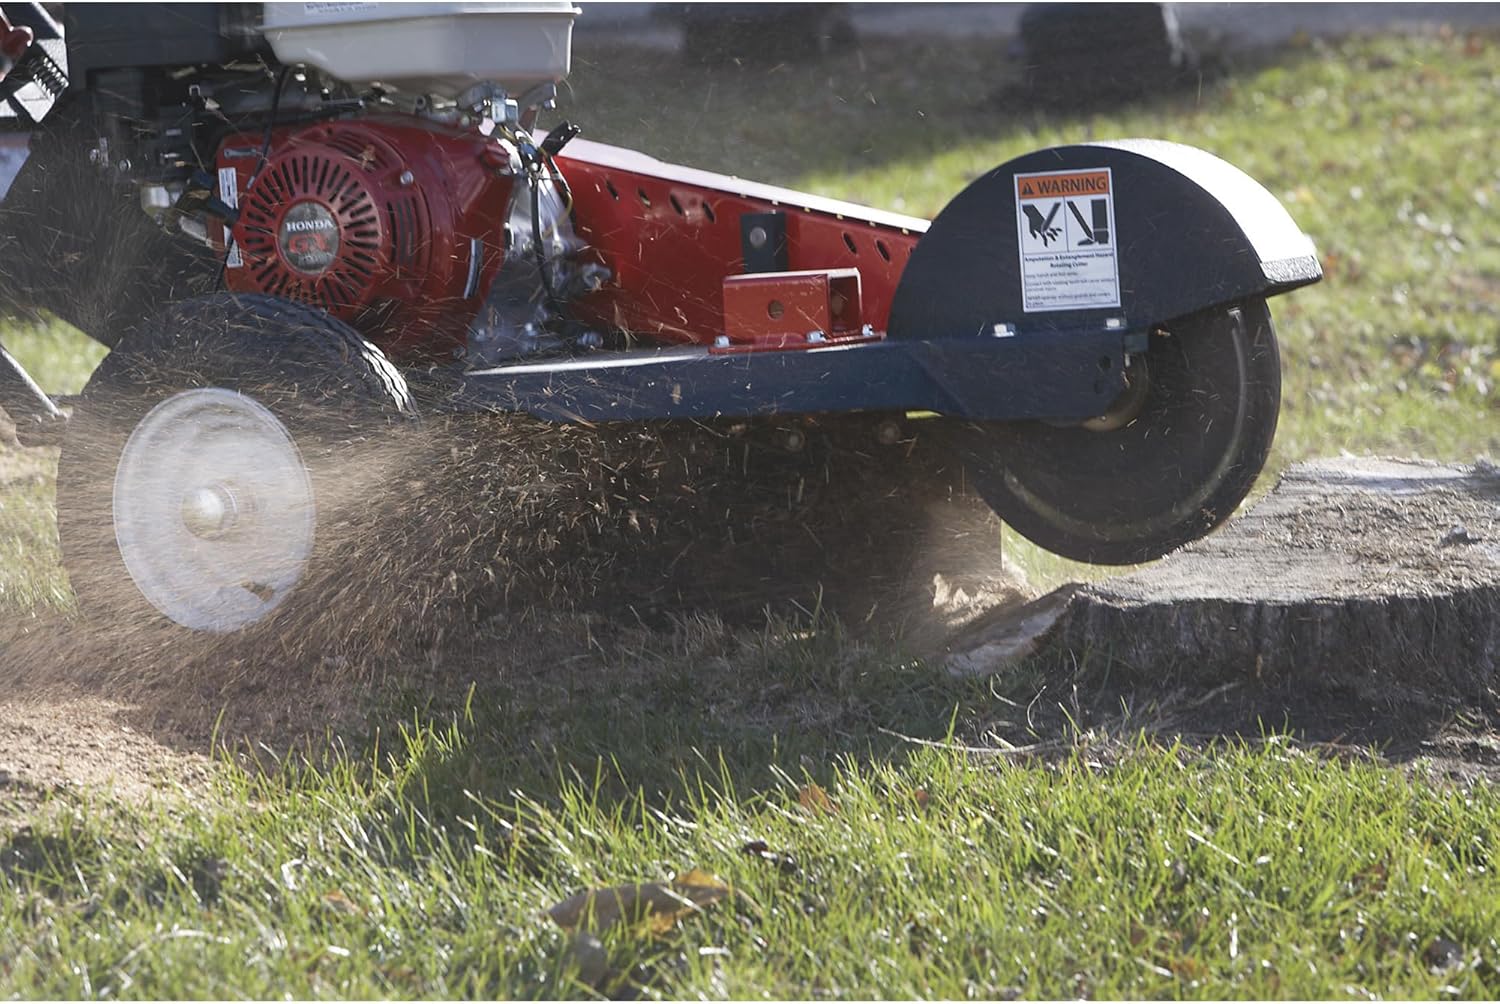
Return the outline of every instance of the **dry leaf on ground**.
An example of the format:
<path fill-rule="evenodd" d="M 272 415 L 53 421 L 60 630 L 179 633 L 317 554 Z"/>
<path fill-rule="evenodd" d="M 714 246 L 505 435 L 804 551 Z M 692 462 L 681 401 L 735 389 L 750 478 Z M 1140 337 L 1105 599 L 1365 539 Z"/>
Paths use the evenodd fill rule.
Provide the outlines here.
<path fill-rule="evenodd" d="M 652 882 L 583 890 L 558 903 L 546 911 L 549 918 L 565 930 L 582 929 L 600 933 L 622 920 L 628 923 L 646 922 L 652 933 L 665 933 L 683 916 L 697 912 L 725 898 L 731 890 L 726 883 L 702 869 L 694 868 L 675 877 L 670 883 Z"/>
<path fill-rule="evenodd" d="M 828 794 L 826 790 L 816 783 L 810 783 L 798 789 L 798 802 L 802 808 L 811 812 L 819 812 L 827 814 L 833 814 L 839 811 L 838 803 Z"/>

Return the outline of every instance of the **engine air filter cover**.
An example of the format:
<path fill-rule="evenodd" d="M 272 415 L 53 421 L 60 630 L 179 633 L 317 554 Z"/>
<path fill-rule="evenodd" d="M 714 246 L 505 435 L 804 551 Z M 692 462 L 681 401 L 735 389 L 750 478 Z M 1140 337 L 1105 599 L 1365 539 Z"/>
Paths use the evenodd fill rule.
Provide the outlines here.
<path fill-rule="evenodd" d="M 435 94 L 454 99 L 478 82 L 491 81 L 518 95 L 541 83 L 562 81 L 570 70 L 572 24 L 580 11 L 567 0 L 463 0 L 459 2 L 312 3 L 274 2 L 264 4 L 263 34 L 282 64 L 308 63 L 341 80 L 362 87 L 378 82 L 411 94 Z"/>

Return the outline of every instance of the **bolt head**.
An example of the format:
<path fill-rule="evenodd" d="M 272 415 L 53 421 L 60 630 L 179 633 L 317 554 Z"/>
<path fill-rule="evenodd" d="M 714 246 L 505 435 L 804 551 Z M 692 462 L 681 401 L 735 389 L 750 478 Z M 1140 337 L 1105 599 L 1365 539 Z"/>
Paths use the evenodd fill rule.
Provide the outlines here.
<path fill-rule="evenodd" d="M 748 237 L 748 241 L 751 247 L 758 250 L 764 248 L 768 241 L 768 233 L 763 227 L 755 226 L 749 232 Z"/>

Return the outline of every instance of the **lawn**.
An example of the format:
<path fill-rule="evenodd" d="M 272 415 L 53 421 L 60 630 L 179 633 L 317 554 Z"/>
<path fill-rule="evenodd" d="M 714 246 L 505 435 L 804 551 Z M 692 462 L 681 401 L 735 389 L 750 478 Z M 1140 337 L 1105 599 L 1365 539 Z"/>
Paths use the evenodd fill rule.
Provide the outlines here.
<path fill-rule="evenodd" d="M 1154 745 L 1078 751 L 1048 766 L 930 749 L 830 763 L 820 786 L 771 763 L 752 770 L 713 759 L 689 765 L 675 797 L 643 789 L 606 760 L 523 793 L 507 793 L 504 727 L 463 717 L 449 728 L 414 734 L 384 771 L 363 763 L 252 780 L 225 771 L 214 794 L 191 809 L 131 811 L 78 799 L 5 847 L 4 982 L 14 994 L 65 997 L 571 997 L 583 995 L 757 998 L 1247 997 L 1268 998 L 1495 996 L 1500 884 L 1488 862 L 1500 801 L 1492 787 L 1463 792 L 1425 785 L 1382 765 L 1331 762 L 1281 743 L 1198 751 Z M 544 913 L 575 890 L 670 879 L 696 868 L 728 885 L 724 899 L 655 929 L 647 916 L 601 928 L 566 931 Z"/>
<path fill-rule="evenodd" d="M 969 682 L 854 639 L 826 618 L 732 631 L 705 613 L 666 631 L 608 625 L 548 647 L 517 637 L 473 675 L 475 690 L 383 687 L 361 726 L 310 758 L 243 744 L 222 755 L 208 792 L 165 789 L 151 806 L 65 788 L 33 795 L 0 833 L 0 990 L 24 997 L 480 997 L 588 995 L 690 997 L 1493 997 L 1500 992 L 1500 893 L 1487 853 L 1500 824 L 1500 789 L 1346 743 L 1315 744 L 1246 722 L 1247 741 L 1175 734 L 1139 708 L 1107 719 L 1079 713 L 1077 697 L 1110 670 L 1094 663 L 1063 679 L 1036 668 Z M 583 122 L 589 135 L 702 166 L 928 216 L 979 172 L 1034 147 L 1093 138 L 1152 135 L 1199 145 L 1236 163 L 1282 198 L 1323 254 L 1326 282 L 1274 303 L 1286 377 L 1274 467 L 1343 451 L 1466 460 L 1500 453 L 1500 240 L 1486 226 L 1500 183 L 1488 146 L 1500 82 L 1500 42 L 1460 35 L 1308 44 L 1243 63 L 1224 79 L 1143 105 L 1068 115 L 998 102 L 997 46 L 978 42 L 906 51 L 876 44 L 819 65 L 696 69 L 655 53 L 579 51 L 561 113 Z M 19 623 L 70 607 L 50 525 L 51 457 L 0 448 L 0 610 Z M 72 332 L 44 325 L 7 332 L 6 343 L 51 391 L 76 391 L 99 353 Z M 543 913 L 581 889 L 673 881 L 707 904 L 604 921 L 608 894 L 566 928 Z M 1007 536 L 1006 547 L 1039 583 L 1079 572 Z"/>

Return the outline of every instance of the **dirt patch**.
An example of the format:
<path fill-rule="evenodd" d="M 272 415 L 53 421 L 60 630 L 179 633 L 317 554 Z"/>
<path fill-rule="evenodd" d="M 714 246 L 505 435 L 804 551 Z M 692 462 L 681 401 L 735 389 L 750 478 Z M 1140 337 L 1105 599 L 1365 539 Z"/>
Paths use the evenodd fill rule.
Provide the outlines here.
<path fill-rule="evenodd" d="M 1487 466 L 1461 469 L 1403 462 L 1297 468 L 1247 517 L 1163 563 L 1100 584 L 1069 587 L 1029 606 L 1030 589 L 997 554 L 992 518 L 935 476 L 891 479 L 875 453 L 851 463 L 839 453 L 836 429 L 810 457 L 786 458 L 735 432 L 696 430 L 701 454 L 661 434 L 580 454 L 570 431 L 524 455 L 488 425 L 422 448 L 425 481 L 396 480 L 404 522 L 396 553 L 418 557 L 393 576 L 390 540 L 344 539 L 346 582 L 329 591 L 360 614 L 351 623 L 332 603 L 310 620 L 282 622 L 248 639 L 187 638 L 157 618 L 108 623 L 39 616 L 0 637 L 9 693 L 0 704 L 0 766 L 13 793 L 78 783 L 131 797 L 200 780 L 215 742 L 238 750 L 300 751 L 311 758 L 375 729 L 371 708 L 457 702 L 471 685 L 525 695 L 527 686 L 651 677 L 663 651 L 689 650 L 733 676 L 738 643 L 764 630 L 767 609 L 805 612 L 823 598 L 877 646 L 922 652 L 963 624 L 964 653 L 996 677 L 994 718 L 965 723 L 964 734 L 977 743 L 1071 745 L 1084 735 L 1147 732 L 1199 741 L 1289 729 L 1318 744 L 1383 747 L 1387 755 L 1460 776 L 1500 769 L 1500 714 L 1486 695 L 1492 668 L 1461 646 L 1484 643 L 1486 627 L 1433 621 L 1434 602 L 1487 595 L 1500 528 L 1500 481 Z M 1288 662 L 1295 672 L 1266 672 L 1273 630 L 1308 620 L 1242 612 L 1241 606 L 1346 611 L 1368 602 L 1385 625 L 1408 609 L 1430 632 L 1383 636 L 1375 655 L 1403 652 L 1400 671 L 1349 657 L 1371 647 L 1331 633 L 1343 661 L 1335 666 L 1300 633 L 1281 648 L 1325 661 Z M 711 471 L 760 470 L 750 492 Z M 1144 616 L 1148 627 L 1121 629 L 1113 619 Z M 1079 631 L 1121 630 L 1110 645 Z M 1110 613 L 1079 615 L 1084 598 Z M 356 584 L 391 585 L 374 599 Z M 1058 657 L 1036 659 L 1039 644 Z"/>
<path fill-rule="evenodd" d="M 97 695 L 45 696 L 0 699 L 0 789 L 8 801 L 24 803 L 50 789 L 73 786 L 106 791 L 122 799 L 135 801 L 201 783 L 206 776 L 207 758 L 185 753 L 148 732 L 135 729 L 121 719 L 127 707 Z"/>
<path fill-rule="evenodd" d="M 61 787 L 90 788 L 133 802 L 195 790 L 206 780 L 216 748 L 259 744 L 279 755 L 298 747 L 311 753 L 309 737 L 327 737 L 359 725 L 360 695 L 330 687 L 274 688 L 232 665 L 224 678 L 210 683 L 191 657 L 152 630 L 111 631 L 50 614 L 11 627 L 0 644 L 7 675 L 5 694 L 0 700 L 0 784 L 11 797 L 1 810 L 23 811 L 45 792 Z"/>
<path fill-rule="evenodd" d="M 1032 598 L 1023 577 L 1000 556 L 998 524 L 982 503 L 958 490 L 915 441 L 879 448 L 870 427 L 835 423 L 812 426 L 806 448 L 794 454 L 778 447 L 777 428 L 693 426 L 606 431 L 547 426 L 524 419 L 486 417 L 430 423 L 349 458 L 330 481 L 343 489 L 306 593 L 314 602 L 293 605 L 242 636 L 186 635 L 127 595 L 118 606 L 82 619 L 40 613 L 0 631 L 12 711 L 0 726 L 18 750 L 37 744 L 48 770 L 17 761 L 16 772 L 28 785 L 110 782 L 121 794 L 150 790 L 158 767 L 174 762 L 194 777 L 215 743 L 235 749 L 300 750 L 314 759 L 331 744 L 368 733 L 371 710 L 406 698 L 453 700 L 474 683 L 482 688 L 537 672 L 628 673 L 629 645 L 608 649 L 599 638 L 646 630 L 676 640 L 689 619 L 708 617 L 724 631 L 764 632 L 768 616 L 838 614 L 853 632 L 914 653 L 932 652 L 951 629 L 993 606 Z M 38 707 L 59 709 L 46 720 L 56 735 L 13 727 Z"/>

